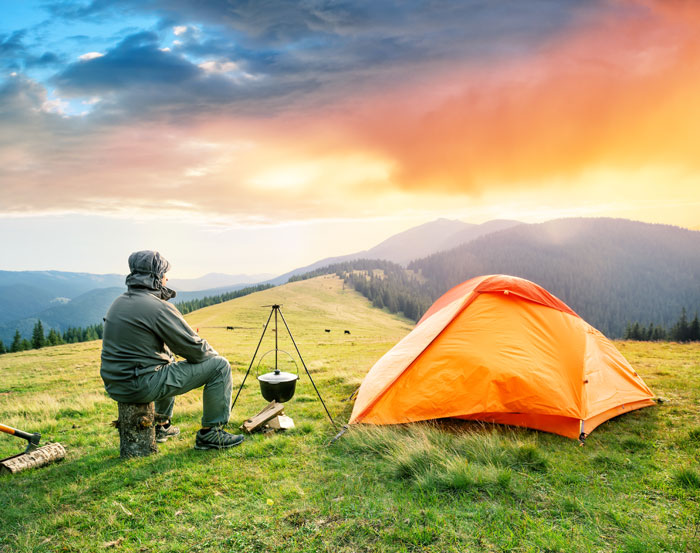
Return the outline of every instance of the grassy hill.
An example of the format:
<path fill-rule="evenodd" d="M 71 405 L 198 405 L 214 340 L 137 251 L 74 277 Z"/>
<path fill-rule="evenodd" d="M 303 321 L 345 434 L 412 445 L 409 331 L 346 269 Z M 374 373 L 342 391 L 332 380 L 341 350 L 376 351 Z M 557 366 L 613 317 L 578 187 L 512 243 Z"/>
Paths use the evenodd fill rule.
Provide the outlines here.
<path fill-rule="evenodd" d="M 427 424 L 393 428 L 354 428 L 333 446 L 327 442 L 335 434 L 305 374 L 286 410 L 298 427 L 285 434 L 249 437 L 241 447 L 221 452 L 199 452 L 191 448 L 201 413 L 201 390 L 177 398 L 175 414 L 182 435 L 160 446 L 158 456 L 120 461 L 117 432 L 108 424 L 116 417 L 116 404 L 104 395 L 99 375 L 100 341 L 0 356 L 0 422 L 31 431 L 40 431 L 46 440 L 64 443 L 68 456 L 62 463 L 0 479 L 0 553 L 72 551 L 177 552 L 218 551 L 562 551 L 697 551 L 700 535 L 700 470 L 700 345 L 617 343 L 621 350 L 656 393 L 668 402 L 619 417 L 597 428 L 582 448 L 575 441 L 534 431 L 475 424 L 438 425 Z M 191 313 L 187 318 L 233 364 L 235 392 L 250 361 L 272 303 L 279 303 L 305 360 L 333 416 L 344 424 L 353 405 L 345 400 L 374 362 L 411 328 L 407 322 L 376 309 L 335 277 L 323 277 L 275 288 Z M 248 381 L 232 415 L 234 427 L 266 405 L 255 379 Z M 0 457 L 19 452 L 24 441 L 0 434 Z M 293 354 L 294 348 L 284 332 L 280 332 L 280 348 Z M 260 349 L 263 354 L 275 346 L 271 331 Z M 280 368 L 294 370 L 294 364 L 281 354 Z M 216 326 L 243 326 L 251 329 L 224 330 Z"/>

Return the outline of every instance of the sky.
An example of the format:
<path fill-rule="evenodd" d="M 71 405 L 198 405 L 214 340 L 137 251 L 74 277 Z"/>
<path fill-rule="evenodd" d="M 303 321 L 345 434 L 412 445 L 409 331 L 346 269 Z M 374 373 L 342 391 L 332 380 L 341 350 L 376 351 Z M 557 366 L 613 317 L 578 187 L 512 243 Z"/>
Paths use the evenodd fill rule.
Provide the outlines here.
<path fill-rule="evenodd" d="M 696 228 L 700 223 L 700 2 L 693 0 L 515 0 L 488 1 L 278 0 L 110 0 L 70 1 L 0 0 L 0 269 L 127 273 L 126 260 L 131 251 L 155 248 L 173 263 L 172 278 L 192 278 L 208 273 L 282 273 L 327 257 L 368 249 L 396 232 L 442 217 L 478 224 L 499 217 L 533 223 L 570 216 L 617 217 Z"/>

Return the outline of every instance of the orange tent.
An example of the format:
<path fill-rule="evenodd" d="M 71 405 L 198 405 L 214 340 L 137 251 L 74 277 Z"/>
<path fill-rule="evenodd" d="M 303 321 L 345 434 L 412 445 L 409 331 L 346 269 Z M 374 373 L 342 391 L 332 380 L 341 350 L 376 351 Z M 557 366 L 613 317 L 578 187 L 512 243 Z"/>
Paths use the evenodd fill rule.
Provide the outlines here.
<path fill-rule="evenodd" d="M 583 320 L 563 302 L 532 282 L 512 276 L 493 275 L 474 278 L 455 287 L 435 302 L 412 331 L 373 366 L 360 387 L 349 423 L 394 424 L 450 417 L 529 427 L 573 438 L 587 435 L 600 424 L 617 415 L 653 404 L 653 394 L 642 379 L 607 338 Z"/>

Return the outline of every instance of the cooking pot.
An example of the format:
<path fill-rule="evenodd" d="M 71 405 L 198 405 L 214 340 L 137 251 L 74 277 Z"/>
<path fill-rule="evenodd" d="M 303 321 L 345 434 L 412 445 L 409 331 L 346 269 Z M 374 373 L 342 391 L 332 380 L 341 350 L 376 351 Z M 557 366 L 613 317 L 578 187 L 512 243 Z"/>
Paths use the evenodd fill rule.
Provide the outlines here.
<path fill-rule="evenodd" d="M 261 395 L 268 401 L 275 401 L 279 403 L 283 403 L 291 399 L 295 393 L 296 383 L 299 378 L 297 374 L 287 372 L 283 372 L 278 369 L 273 371 L 266 373 L 257 377 L 260 383 Z"/>
<path fill-rule="evenodd" d="M 261 358 L 258 363 L 258 370 L 263 360 L 268 354 L 275 353 L 275 368 L 273 371 L 257 376 L 260 386 L 262 396 L 268 401 L 275 401 L 279 403 L 283 403 L 290 400 L 295 393 L 296 383 L 299 378 L 298 373 L 298 367 L 293 357 L 288 352 L 278 349 L 267 351 Z M 277 366 L 277 358 L 280 353 L 285 354 L 294 364 L 297 369 L 297 374 L 281 371 Z"/>

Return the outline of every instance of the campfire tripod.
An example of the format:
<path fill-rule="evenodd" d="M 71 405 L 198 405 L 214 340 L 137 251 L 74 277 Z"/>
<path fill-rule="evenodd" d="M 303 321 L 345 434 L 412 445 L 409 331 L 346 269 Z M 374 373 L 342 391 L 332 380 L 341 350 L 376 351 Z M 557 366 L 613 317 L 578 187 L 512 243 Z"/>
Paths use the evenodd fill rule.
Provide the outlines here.
<path fill-rule="evenodd" d="M 278 315 L 282 320 L 301 362 L 318 396 L 332 424 L 335 426 L 335 423 L 327 408 L 325 403 L 318 390 L 305 363 L 288 325 L 282 313 L 280 304 L 276 304 L 262 307 L 271 307 L 271 310 L 257 346 L 254 353 L 247 371 L 235 397 L 231 409 L 234 407 L 252 367 L 268 327 L 271 319 L 274 313 L 275 319 L 275 369 L 277 369 L 277 364 L 278 360 L 277 356 L 278 352 Z"/>

